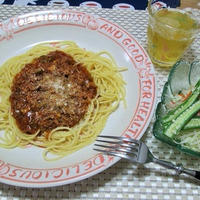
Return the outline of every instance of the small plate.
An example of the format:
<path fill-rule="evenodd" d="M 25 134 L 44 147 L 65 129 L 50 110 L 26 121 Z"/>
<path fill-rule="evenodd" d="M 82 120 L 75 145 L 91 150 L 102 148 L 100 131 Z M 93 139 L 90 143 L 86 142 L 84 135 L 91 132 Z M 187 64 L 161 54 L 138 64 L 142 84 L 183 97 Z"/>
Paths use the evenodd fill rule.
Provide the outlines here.
<path fill-rule="evenodd" d="M 154 136 L 158 139 L 170 145 L 175 147 L 181 151 L 191 155 L 200 157 L 200 152 L 191 149 L 175 140 L 163 134 L 164 130 L 160 119 L 170 110 L 181 103 L 182 103 L 181 99 L 177 98 L 177 94 L 184 91 L 185 94 L 193 88 L 195 87 L 195 85 L 199 79 L 200 75 L 200 61 L 194 61 L 194 62 L 190 64 L 186 61 L 182 60 L 180 60 L 173 66 L 169 74 L 168 79 L 163 88 L 162 94 L 161 96 L 161 100 L 158 104 L 156 110 L 156 120 L 154 124 L 153 131 Z M 191 133 L 191 130 L 188 130 L 187 133 Z"/>

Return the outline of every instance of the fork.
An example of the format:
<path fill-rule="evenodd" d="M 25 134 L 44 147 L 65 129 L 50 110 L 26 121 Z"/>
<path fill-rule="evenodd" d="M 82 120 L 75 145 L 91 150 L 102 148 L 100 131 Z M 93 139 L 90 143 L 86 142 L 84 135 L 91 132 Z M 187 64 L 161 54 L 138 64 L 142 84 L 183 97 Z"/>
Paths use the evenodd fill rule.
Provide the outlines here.
<path fill-rule="evenodd" d="M 184 168 L 181 164 L 176 165 L 170 162 L 162 160 L 156 159 L 153 155 L 149 150 L 146 144 L 139 140 L 137 140 L 125 137 L 109 136 L 98 136 L 98 138 L 104 138 L 102 139 L 98 139 L 95 141 L 100 142 L 94 145 L 101 148 L 94 148 L 95 151 L 101 152 L 108 155 L 115 156 L 126 159 L 134 163 L 144 164 L 147 163 L 153 162 L 158 164 L 166 168 L 170 169 L 174 169 L 178 175 L 184 173 L 193 177 L 199 180 L 200 180 L 200 171 L 193 170 Z M 103 144 L 101 143 L 106 143 L 107 145 Z"/>

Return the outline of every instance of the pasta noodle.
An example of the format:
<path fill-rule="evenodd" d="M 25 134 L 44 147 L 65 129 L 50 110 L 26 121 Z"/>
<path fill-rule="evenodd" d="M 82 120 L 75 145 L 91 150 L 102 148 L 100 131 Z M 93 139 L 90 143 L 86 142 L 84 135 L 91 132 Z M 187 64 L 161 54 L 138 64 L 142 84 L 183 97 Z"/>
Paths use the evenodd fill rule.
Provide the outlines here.
<path fill-rule="evenodd" d="M 1 133 L 0 142 L 0 147 L 6 148 L 25 147 L 30 144 L 44 148 L 43 154 L 44 160 L 54 160 L 59 159 L 93 142 L 98 134 L 102 131 L 110 114 L 118 108 L 120 101 L 123 101 L 125 106 L 125 83 L 122 78 L 121 71 L 125 70 L 125 68 L 119 68 L 110 54 L 104 51 L 98 53 L 90 52 L 78 47 L 76 43 L 69 41 L 61 41 L 56 43 L 43 43 L 35 46 L 23 54 L 9 59 L 0 68 L 0 129 Z M 13 78 L 26 64 L 31 62 L 35 58 L 56 50 L 60 50 L 72 56 L 76 62 L 85 64 L 84 65 L 90 73 L 97 87 L 97 96 L 92 100 L 84 117 L 78 124 L 73 127 L 57 127 L 50 132 L 47 138 L 38 131 L 34 134 L 23 133 L 17 126 L 15 120 L 12 115 L 11 111 L 9 98 L 11 94 L 11 89 Z"/>

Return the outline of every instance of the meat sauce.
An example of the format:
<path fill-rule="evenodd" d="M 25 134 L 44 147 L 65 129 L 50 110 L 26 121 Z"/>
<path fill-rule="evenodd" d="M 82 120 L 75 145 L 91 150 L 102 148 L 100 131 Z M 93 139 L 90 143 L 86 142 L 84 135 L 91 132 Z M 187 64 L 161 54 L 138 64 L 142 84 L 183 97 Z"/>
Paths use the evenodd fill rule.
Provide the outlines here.
<path fill-rule="evenodd" d="M 39 130 L 43 133 L 48 133 L 53 129 L 60 126 L 71 127 L 75 126 L 84 116 L 92 99 L 96 96 L 97 88 L 90 74 L 83 64 L 79 64 L 69 55 L 61 51 L 53 51 L 48 54 L 35 59 L 30 63 L 25 65 L 25 67 L 14 77 L 11 89 L 10 104 L 11 102 L 11 111 L 20 130 L 25 133 L 32 134 Z"/>

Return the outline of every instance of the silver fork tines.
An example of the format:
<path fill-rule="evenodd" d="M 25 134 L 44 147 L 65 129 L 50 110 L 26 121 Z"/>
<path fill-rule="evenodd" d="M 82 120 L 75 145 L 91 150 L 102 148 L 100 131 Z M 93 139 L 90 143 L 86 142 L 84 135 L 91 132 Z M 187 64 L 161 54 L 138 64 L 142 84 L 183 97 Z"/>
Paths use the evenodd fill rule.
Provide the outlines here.
<path fill-rule="evenodd" d="M 104 136 L 103 136 L 97 136 L 100 138 L 104 138 L 104 140 L 100 140 L 98 139 L 95 141 L 102 143 L 107 143 L 112 145 L 107 146 L 109 145 L 95 144 L 95 146 L 96 146 L 104 148 L 105 149 L 100 149 L 94 148 L 94 150 L 107 154 L 107 155 L 116 156 L 126 159 L 137 159 L 137 153 L 139 146 L 139 144 L 137 140 L 130 139 L 125 137 Z"/>
<path fill-rule="evenodd" d="M 95 144 L 95 146 L 106 148 L 106 149 L 109 148 L 114 151 L 117 151 L 127 153 L 135 153 L 131 151 L 133 150 L 132 149 L 128 147 L 124 148 L 122 148 L 118 146 L 109 146 L 105 145 Z"/>
<path fill-rule="evenodd" d="M 95 146 L 100 148 L 95 148 L 93 149 L 97 151 L 108 155 L 115 156 L 129 160 L 129 161 L 141 164 L 152 162 L 156 163 L 166 168 L 176 170 L 177 174 L 185 173 L 186 174 L 194 177 L 199 180 L 200 180 L 200 172 L 198 171 L 193 170 L 189 169 L 185 169 L 182 165 L 174 165 L 173 163 L 155 158 L 151 152 L 149 150 L 146 144 L 139 140 L 135 140 L 135 139 L 123 137 L 109 136 L 98 136 L 98 138 L 103 138 L 101 139 L 97 139 L 96 142 L 98 142 Z M 105 143 L 106 145 L 102 144 Z"/>
<path fill-rule="evenodd" d="M 115 141 L 117 142 L 113 141 L 100 140 L 96 140 L 97 142 L 101 142 L 111 144 L 113 144 L 112 147 L 117 146 L 125 147 L 129 148 L 133 148 L 137 149 L 137 147 L 138 149 L 137 144 L 129 144 L 125 143 L 122 141 Z M 96 146 L 98 146 L 97 144 Z"/>

